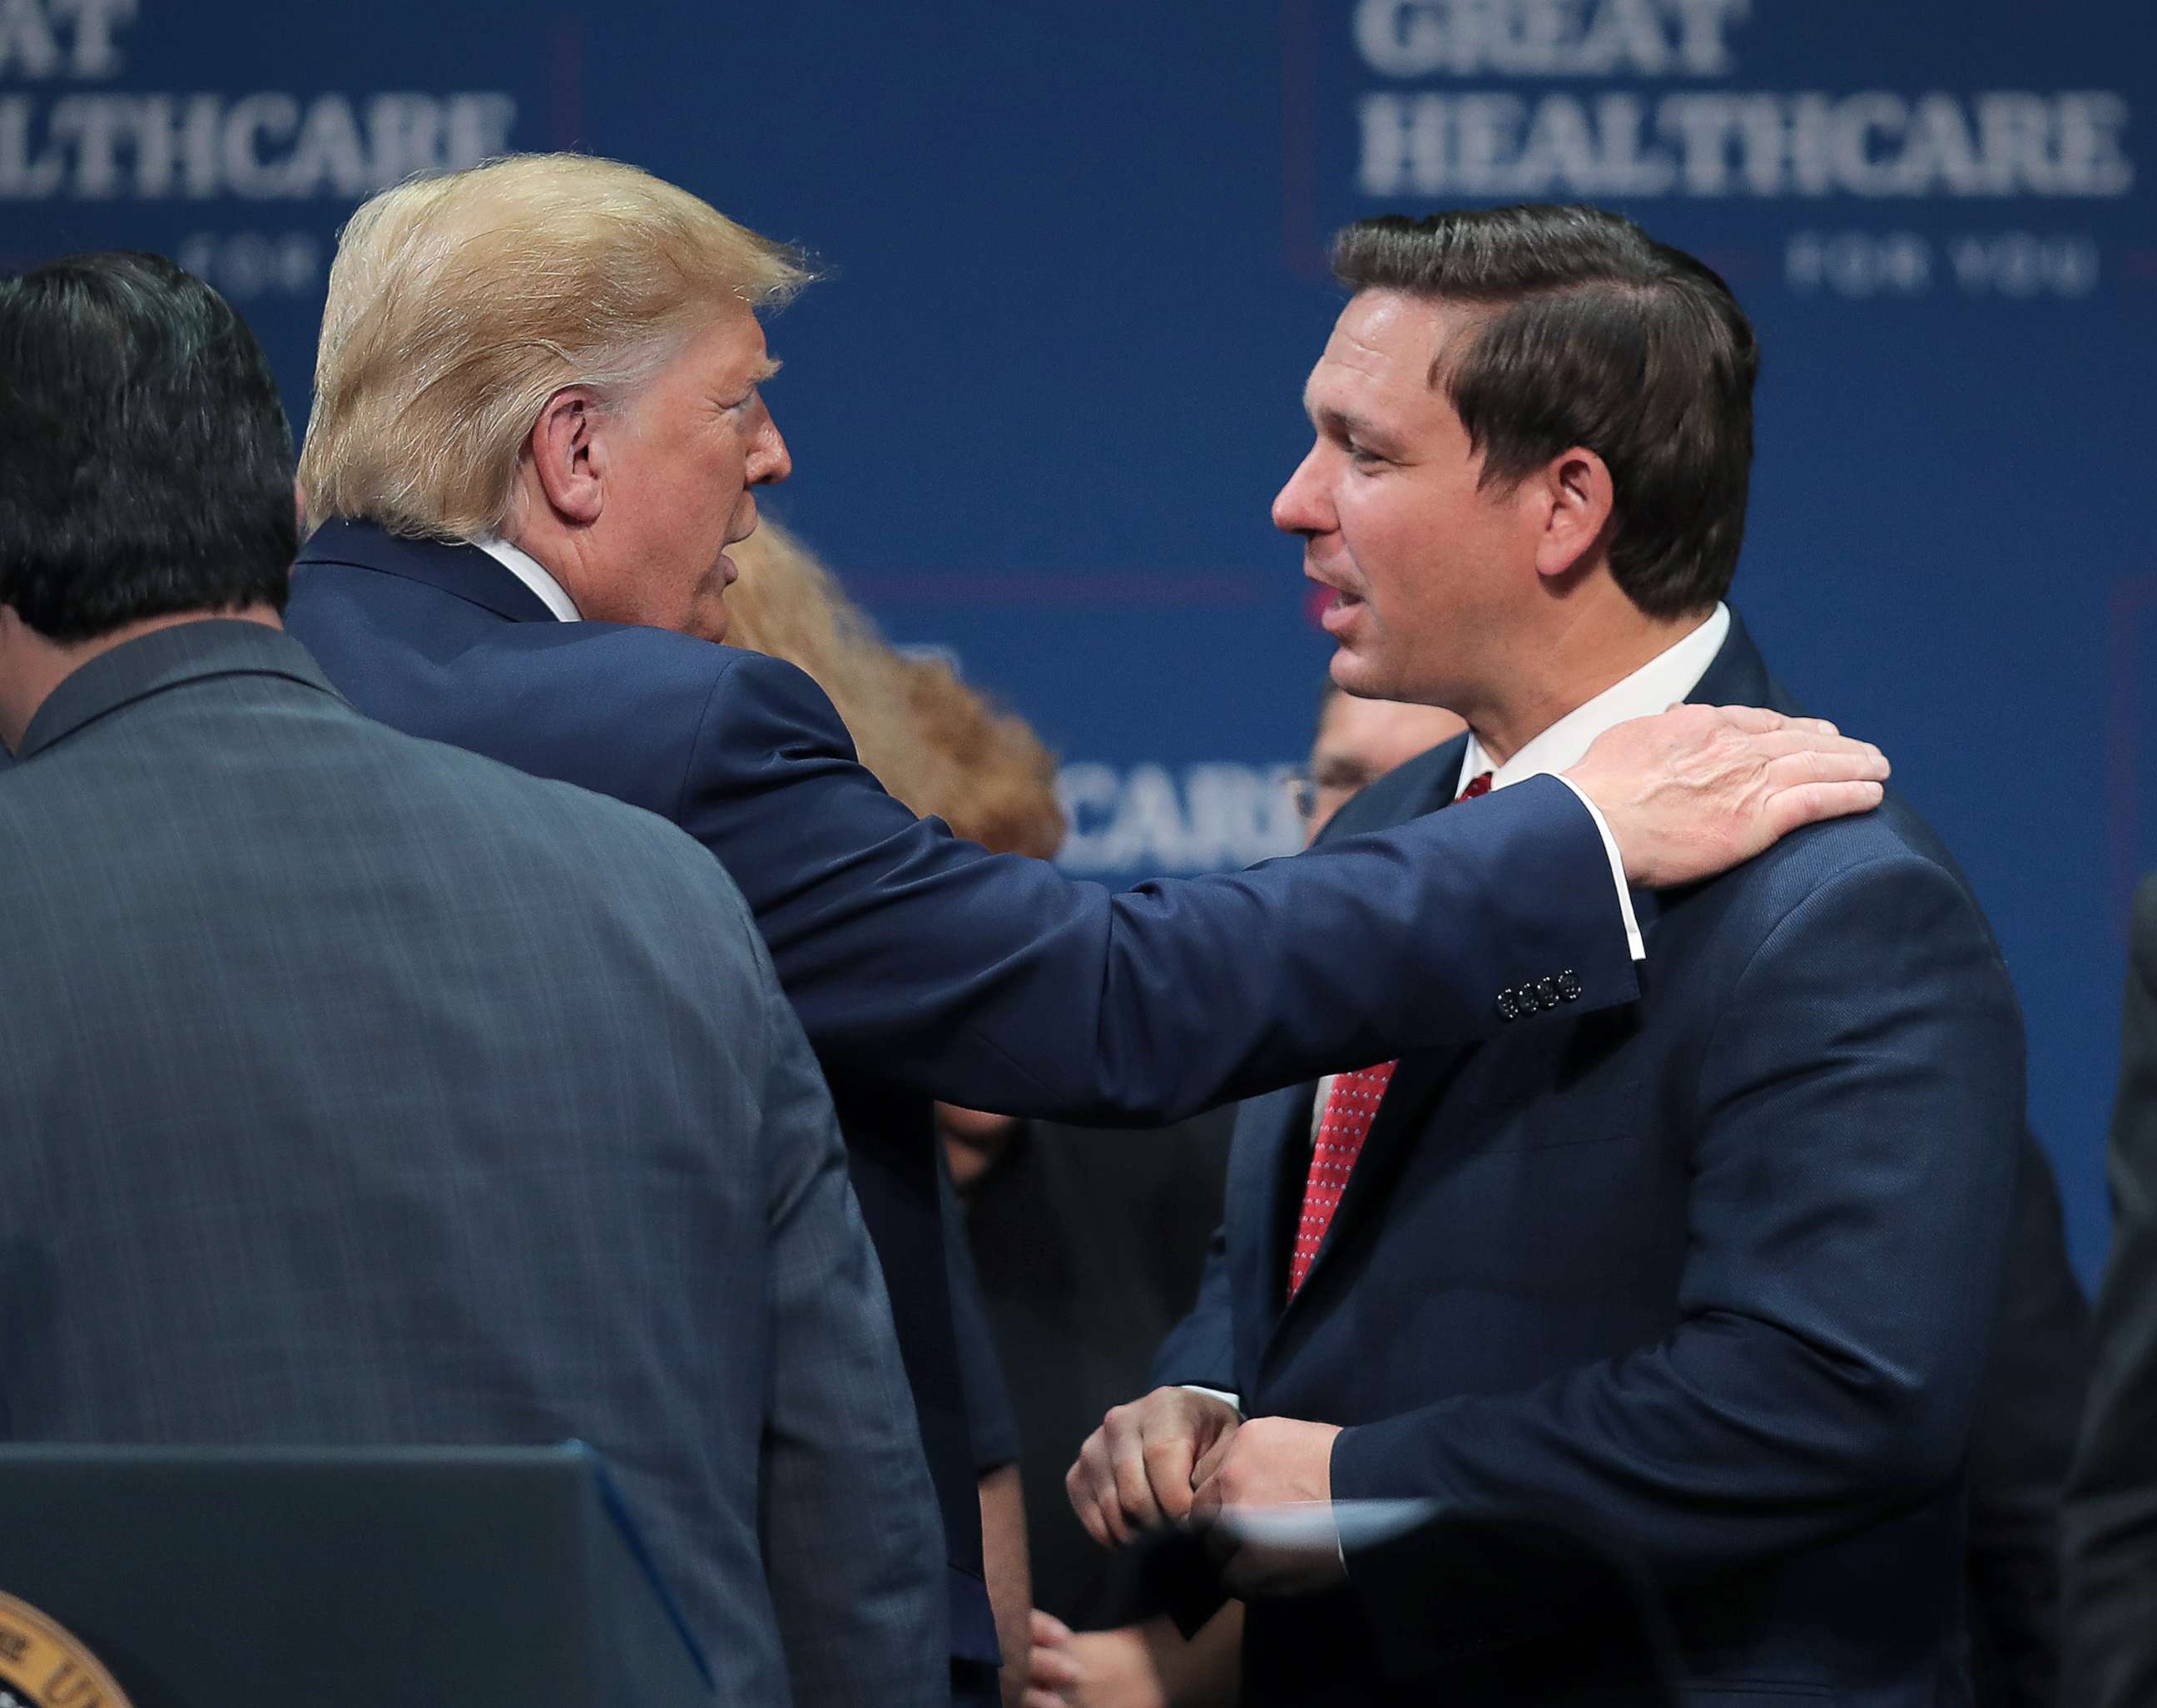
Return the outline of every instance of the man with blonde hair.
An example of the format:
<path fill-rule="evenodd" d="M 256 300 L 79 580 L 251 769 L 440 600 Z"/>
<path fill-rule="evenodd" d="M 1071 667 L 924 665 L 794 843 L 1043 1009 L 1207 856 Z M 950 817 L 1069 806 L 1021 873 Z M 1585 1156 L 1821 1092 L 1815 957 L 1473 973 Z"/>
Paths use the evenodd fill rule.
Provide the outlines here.
<path fill-rule="evenodd" d="M 1803 822 L 1876 805 L 1885 761 L 1822 724 L 1701 707 L 1616 729 L 1574 769 L 1463 810 L 1242 873 L 1114 895 L 1025 857 L 992 856 L 906 810 L 861 769 L 829 700 L 793 666 L 723 646 L 730 546 L 755 527 L 754 487 L 786 478 L 791 461 L 759 388 L 775 370 L 758 318 L 807 276 L 801 258 L 636 169 L 562 155 L 513 158 L 385 191 L 354 216 L 332 268 L 301 480 L 315 532 L 299 563 L 290 624 L 357 706 L 389 723 L 646 806 L 687 828 L 722 859 L 748 899 L 835 1093 L 863 1212 L 883 1263 L 947 1534 L 955 1693 L 992 1700 L 999 1646 L 981 1577 L 980 1525 L 954 1340 L 930 1099 L 1062 1119 L 1166 1122 L 1209 1104 L 1426 1047 L 1632 1001 L 1636 935 L 1624 883 L 1685 883 L 1748 857 Z"/>

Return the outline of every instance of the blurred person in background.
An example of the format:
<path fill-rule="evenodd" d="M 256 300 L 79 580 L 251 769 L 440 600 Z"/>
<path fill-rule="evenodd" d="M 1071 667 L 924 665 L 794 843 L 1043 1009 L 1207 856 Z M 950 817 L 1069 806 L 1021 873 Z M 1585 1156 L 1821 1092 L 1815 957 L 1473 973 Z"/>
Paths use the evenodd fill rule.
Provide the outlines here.
<path fill-rule="evenodd" d="M 826 566 L 784 526 L 765 517 L 754 533 L 729 549 L 740 576 L 728 591 L 727 642 L 797 666 L 830 697 L 855 745 L 857 761 L 891 795 L 922 817 L 940 818 L 955 835 L 998 852 L 1052 860 L 1062 843 L 1066 826 L 1056 795 L 1056 761 L 1024 719 L 989 702 L 959 680 L 948 661 L 900 651 L 888 642 Z"/>
<path fill-rule="evenodd" d="M 605 1457 L 726 1701 L 930 1705 L 948 1691 L 937 1514 L 880 1273 L 856 1207 L 830 1098 L 736 887 L 692 840 L 647 814 L 384 728 L 355 713 L 278 622 L 296 543 L 290 435 L 270 368 L 250 331 L 214 291 L 157 256 L 81 255 L 0 282 L 0 408 L 16 437 L 0 472 L 0 738 L 20 759 L 0 792 L 0 1435 L 18 1441 L 239 1446 L 593 1443 Z"/>
<path fill-rule="evenodd" d="M 1312 747 L 1305 768 L 1292 785 L 1305 846 L 1312 844 L 1336 812 L 1366 786 L 1410 760 L 1461 733 L 1467 726 L 1457 714 L 1441 707 L 1348 695 L 1329 678 L 1322 687 Z"/>
<path fill-rule="evenodd" d="M 1824 726 L 1745 708 L 1693 708 L 1615 728 L 1565 775 L 1530 782 L 1480 814 L 1403 826 L 1327 852 L 1117 895 L 1020 857 L 993 855 L 909 812 L 863 769 L 827 697 L 795 667 L 723 645 L 734 546 L 755 532 L 755 489 L 787 478 L 792 462 L 761 390 L 776 370 L 759 317 L 806 282 L 802 258 L 647 173 L 584 156 L 524 156 L 405 183 L 370 198 L 345 226 L 331 270 L 301 477 L 313 530 L 296 571 L 289 622 L 339 689 L 369 716 L 656 811 L 696 835 L 741 887 L 832 1088 L 863 1212 L 885 1270 L 947 1539 L 954 1700 L 994 1701 L 1001 1644 L 983 1582 L 978 1483 L 952 1310 L 950 1234 L 930 1099 L 1067 1119 L 1151 1122 L 1402 1049 L 1482 1037 L 1501 1023 L 1497 993 L 1566 970 L 1578 1012 L 1629 1001 L 1639 989 L 1629 881 L 1656 887 L 1691 882 L 1753 855 L 1799 825 L 1877 804 L 1885 760 Z"/>
<path fill-rule="evenodd" d="M 2066 1514 L 2064 1700 L 2069 1708 L 2141 1708 L 2157 1700 L 2157 876 L 2144 877 L 2134 898 L 2123 1019 L 2123 1060 L 2108 1154 L 2114 1224 L 2096 1314 L 2097 1361 Z"/>
<path fill-rule="evenodd" d="M 1623 1011 L 1414 1056 L 1247 1103 L 1238 1116 L 1225 1222 L 1195 1311 L 1161 1351 L 1153 1392 L 1109 1414 L 1069 1473 L 1073 1502 L 1099 1541 L 1285 1504 L 1315 1520 L 1303 1547 L 1217 1535 L 1225 1588 L 1246 1598 L 1242 1695 L 1255 1705 L 1667 1700 L 1671 1690 L 1923 1708 L 1968 1695 L 1963 1550 L 1966 1463 L 2005 1263 L 2025 1096 L 2021 1017 L 1997 946 L 1960 872 L 1930 831 L 1892 795 L 1878 815 L 1820 826 L 1738 871 L 1655 903 L 1641 998 Z M 1420 814 L 1469 816 L 1633 713 L 1689 697 L 1792 704 L 1725 602 L 1745 522 L 1758 346 L 1746 315 L 1709 269 L 1600 209 L 1525 207 L 1359 222 L 1336 245 L 1336 275 L 1352 293 L 1305 390 L 1314 445 L 1275 501 L 1277 525 L 1304 538 L 1305 575 L 1334 589 L 1332 677 L 1350 692 L 1452 707 L 1470 730 L 1367 788 L 1331 821 L 1320 844 Z M 1351 1524 L 1317 1535 L 1336 1502 L 1424 1502 L 1435 1516 L 1390 1541 Z M 1523 1014 L 1567 1008 L 1563 980 L 1525 985 L 1502 1005 Z"/>

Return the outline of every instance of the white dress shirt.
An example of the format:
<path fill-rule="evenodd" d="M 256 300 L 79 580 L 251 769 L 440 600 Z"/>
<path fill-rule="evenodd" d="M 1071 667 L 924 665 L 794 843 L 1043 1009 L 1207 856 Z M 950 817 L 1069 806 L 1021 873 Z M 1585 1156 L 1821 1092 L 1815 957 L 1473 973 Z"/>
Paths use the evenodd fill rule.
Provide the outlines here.
<path fill-rule="evenodd" d="M 571 622 L 580 620 L 580 613 L 564 589 L 543 566 L 525 552 L 503 539 L 483 534 L 469 542 L 503 565 L 539 598 L 559 620 Z"/>
<path fill-rule="evenodd" d="M 1501 766 L 1491 767 L 1477 737 L 1470 733 L 1455 795 L 1484 770 L 1493 770 L 1491 787 L 1495 790 L 1533 776 L 1561 772 L 1578 763 L 1597 738 L 1619 723 L 1656 714 L 1686 699 L 1702 678 L 1727 637 L 1732 619 L 1726 605 L 1718 603 L 1713 612 L 1693 630 L 1626 677 L 1575 709 L 1533 738 Z M 1636 943 L 1635 958 L 1643 958 Z"/>

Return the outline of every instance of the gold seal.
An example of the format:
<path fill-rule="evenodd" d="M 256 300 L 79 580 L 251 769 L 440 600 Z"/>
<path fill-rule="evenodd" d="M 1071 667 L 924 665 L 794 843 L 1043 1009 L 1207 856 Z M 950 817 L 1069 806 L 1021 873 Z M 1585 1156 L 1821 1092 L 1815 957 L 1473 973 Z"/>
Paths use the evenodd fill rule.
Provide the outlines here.
<path fill-rule="evenodd" d="M 0 1592 L 0 1708 L 131 1708 L 128 1700 L 110 1674 L 84 1646 L 62 1627 L 19 1600 Z"/>

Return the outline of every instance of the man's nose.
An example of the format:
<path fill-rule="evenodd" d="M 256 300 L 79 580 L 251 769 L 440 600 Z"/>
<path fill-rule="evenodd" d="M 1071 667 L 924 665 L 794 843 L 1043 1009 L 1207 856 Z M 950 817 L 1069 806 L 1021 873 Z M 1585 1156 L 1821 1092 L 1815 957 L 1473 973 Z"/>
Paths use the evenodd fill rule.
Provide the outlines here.
<path fill-rule="evenodd" d="M 1282 532 L 1307 535 L 1326 532 L 1331 524 L 1323 501 L 1322 487 L 1315 467 L 1320 449 L 1314 447 L 1295 470 L 1274 501 L 1271 514 L 1274 523 Z"/>
<path fill-rule="evenodd" d="M 774 484 L 785 481 L 790 475 L 792 467 L 790 455 L 781 434 L 769 414 L 765 414 L 753 447 L 748 466 L 748 484 Z"/>

